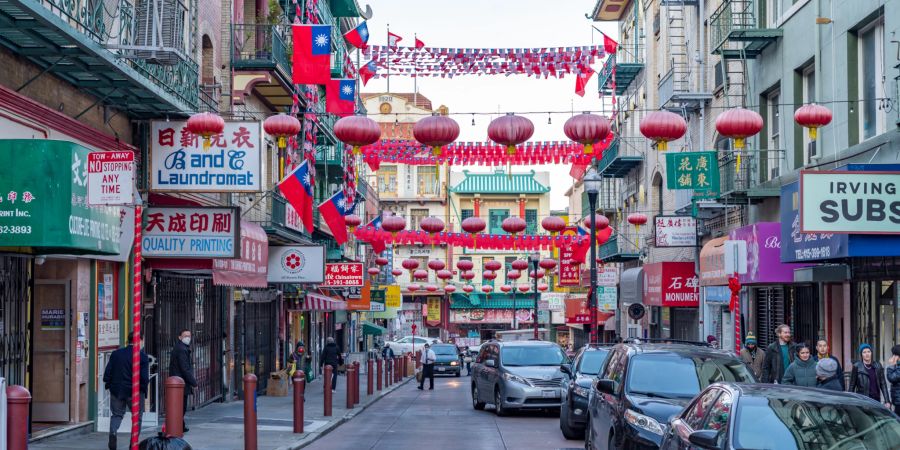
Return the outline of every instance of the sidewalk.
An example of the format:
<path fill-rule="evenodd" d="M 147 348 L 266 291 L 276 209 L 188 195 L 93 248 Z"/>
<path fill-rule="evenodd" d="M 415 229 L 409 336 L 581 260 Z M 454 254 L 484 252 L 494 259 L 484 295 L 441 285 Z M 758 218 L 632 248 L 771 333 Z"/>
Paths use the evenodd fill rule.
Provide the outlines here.
<path fill-rule="evenodd" d="M 258 449 L 263 450 L 291 450 L 303 447 L 335 428 L 387 394 L 409 381 L 411 376 L 381 391 L 375 390 L 372 398 L 366 395 L 366 373 L 360 377 L 360 403 L 350 410 L 346 409 L 346 377 L 338 376 L 338 388 L 333 396 L 331 417 L 323 417 L 323 384 L 320 378 L 307 385 L 305 399 L 304 434 L 293 434 L 293 416 L 292 395 L 287 397 L 270 397 L 262 395 L 257 398 L 257 409 Z M 243 450 L 243 401 L 235 401 L 228 403 L 214 403 L 196 411 L 189 412 L 186 417 L 187 425 L 190 430 L 184 437 L 194 450 Z M 56 436 L 28 445 L 32 450 L 101 450 L 107 448 L 107 433 L 94 432 L 86 434 Z M 118 449 L 128 449 L 128 433 L 118 433 Z M 145 428 L 141 434 L 141 440 L 155 435 L 158 429 Z"/>

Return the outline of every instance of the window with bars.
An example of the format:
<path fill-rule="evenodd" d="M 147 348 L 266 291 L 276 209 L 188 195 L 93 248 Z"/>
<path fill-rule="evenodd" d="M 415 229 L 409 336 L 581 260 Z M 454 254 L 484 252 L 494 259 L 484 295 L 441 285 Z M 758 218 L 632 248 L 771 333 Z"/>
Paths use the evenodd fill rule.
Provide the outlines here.
<path fill-rule="evenodd" d="M 474 210 L 472 209 L 462 209 L 461 212 L 461 220 L 465 220 L 466 219 L 474 216 Z"/>
<path fill-rule="evenodd" d="M 388 196 L 397 197 L 397 166 L 381 166 L 377 173 L 378 188 L 380 196 Z"/>
<path fill-rule="evenodd" d="M 525 212 L 526 230 L 526 234 L 534 235 L 537 231 L 537 223 L 538 215 L 536 209 L 526 209 Z"/>

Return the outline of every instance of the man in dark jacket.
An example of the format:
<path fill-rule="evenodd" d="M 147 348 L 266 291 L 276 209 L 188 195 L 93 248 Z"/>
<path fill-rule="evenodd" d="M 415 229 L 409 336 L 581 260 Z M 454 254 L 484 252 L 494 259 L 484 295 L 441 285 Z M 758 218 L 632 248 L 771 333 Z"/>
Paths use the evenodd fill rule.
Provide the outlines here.
<path fill-rule="evenodd" d="M 170 356 L 169 371 L 168 375 L 181 377 L 185 383 L 183 403 L 183 411 L 186 415 L 188 403 L 188 397 L 192 395 L 192 391 L 198 384 L 194 375 L 192 355 L 192 351 L 190 347 L 191 339 L 191 330 L 185 329 L 180 332 L 178 341 L 174 345 L 171 351 Z M 184 421 L 184 433 L 189 431 Z"/>
<path fill-rule="evenodd" d="M 326 340 L 326 344 L 321 353 L 321 357 L 319 361 L 320 371 L 324 365 L 328 365 L 332 367 L 332 372 L 331 387 L 332 391 L 336 391 L 337 375 L 337 369 L 340 364 L 340 358 L 341 360 L 340 352 L 333 337 L 328 337 Z"/>
<path fill-rule="evenodd" d="M 782 383 L 782 378 L 787 368 L 794 359 L 795 354 L 791 340 L 792 336 L 790 326 L 783 324 L 776 328 L 775 333 L 778 339 L 767 347 L 763 367 L 763 374 L 761 382 L 766 383 Z"/>
<path fill-rule="evenodd" d="M 890 396 L 885 378 L 885 373 L 884 369 L 879 362 L 874 360 L 872 346 L 866 343 L 862 343 L 859 348 L 860 360 L 854 362 L 851 368 L 849 391 L 867 396 L 881 403 L 890 408 L 891 401 Z"/>
<path fill-rule="evenodd" d="M 108 441 L 108 449 L 116 450 L 117 440 L 117 431 L 122 423 L 125 412 L 130 411 L 132 392 L 132 366 L 134 333 L 130 332 L 127 337 L 129 345 L 112 352 L 104 371 L 103 380 L 106 389 L 110 391 L 110 425 Z M 149 381 L 149 356 L 141 348 L 140 355 L 140 401 L 138 422 L 140 427 L 144 405 L 144 400 L 147 394 Z M 143 348 L 143 338 L 140 344 Z"/>
<path fill-rule="evenodd" d="M 896 345 L 891 348 L 892 356 L 889 360 L 886 370 L 887 379 L 890 384 L 890 394 L 895 412 L 900 412 L 900 345 Z"/>

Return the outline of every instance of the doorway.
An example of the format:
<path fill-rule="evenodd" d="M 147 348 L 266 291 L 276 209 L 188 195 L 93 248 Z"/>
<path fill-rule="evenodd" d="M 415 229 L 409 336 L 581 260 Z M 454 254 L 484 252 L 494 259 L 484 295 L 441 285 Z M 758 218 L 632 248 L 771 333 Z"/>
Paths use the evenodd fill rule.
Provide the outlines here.
<path fill-rule="evenodd" d="M 35 281 L 34 310 L 35 322 L 33 344 L 33 367 L 37 369 L 33 371 L 33 386 L 40 386 L 40 389 L 32 389 L 33 401 L 33 422 L 70 422 L 70 416 L 70 343 L 70 285 L 68 281 Z"/>

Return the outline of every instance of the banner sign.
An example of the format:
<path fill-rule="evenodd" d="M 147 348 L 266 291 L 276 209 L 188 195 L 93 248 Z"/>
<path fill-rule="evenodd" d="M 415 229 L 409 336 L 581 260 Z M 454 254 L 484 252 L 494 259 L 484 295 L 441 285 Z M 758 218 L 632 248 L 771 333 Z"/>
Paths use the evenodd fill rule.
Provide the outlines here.
<path fill-rule="evenodd" d="M 586 298 L 570 298 L 565 300 L 565 308 L 566 324 L 591 324 L 591 315 Z"/>
<path fill-rule="evenodd" d="M 567 294 L 563 293 L 547 292 L 543 292 L 540 297 L 542 302 L 546 301 L 548 304 L 548 309 L 551 311 L 565 311 L 565 304 L 564 302 Z"/>
<path fill-rule="evenodd" d="M 396 285 L 387 286 L 385 293 L 385 308 L 400 308 L 402 301 L 402 295 L 400 286 Z"/>
<path fill-rule="evenodd" d="M 301 220 L 298 214 L 295 209 L 290 203 L 285 201 L 284 204 L 284 226 L 289 229 L 302 233 L 304 230 Z"/>
<path fill-rule="evenodd" d="M 240 258 L 214 258 L 212 268 L 213 284 L 219 286 L 230 286 L 267 288 L 268 242 L 267 234 L 261 227 L 253 222 L 241 221 L 240 226 Z"/>
<path fill-rule="evenodd" d="M 134 152 L 128 151 L 102 151 L 88 153 L 87 190 L 87 200 L 89 205 L 128 205 L 133 203 L 134 177 Z"/>
<path fill-rule="evenodd" d="M 604 311 L 617 311 L 617 300 L 618 288 L 614 286 L 599 286 L 597 289 L 597 301 L 598 309 Z"/>
<path fill-rule="evenodd" d="M 695 197 L 713 197 L 717 195 L 719 190 L 719 169 L 715 151 L 704 151 L 702 152 L 666 152 L 667 187 L 674 190 L 681 189 L 689 189 L 694 190 Z"/>
<path fill-rule="evenodd" d="M 432 326 L 438 325 L 441 321 L 441 297 L 429 297 L 427 300 L 427 323 Z"/>
<path fill-rule="evenodd" d="M 559 248 L 559 254 L 558 285 L 562 287 L 567 286 L 579 286 L 581 281 L 580 276 L 580 265 L 573 265 L 572 260 L 574 256 L 575 248 L 571 246 Z M 562 236 L 578 236 L 577 226 L 568 226 L 559 234 Z"/>
<path fill-rule="evenodd" d="M 597 267 L 597 286 L 617 286 L 619 278 L 618 275 L 618 267 L 611 265 L 605 265 L 601 267 Z M 581 271 L 581 287 L 590 287 L 590 269 L 586 268 Z"/>
<path fill-rule="evenodd" d="M 354 286 L 359 287 L 363 287 L 363 263 L 330 263 L 325 265 L 325 280 L 321 287 L 329 288 L 352 287 Z"/>
<path fill-rule="evenodd" d="M 370 311 L 375 312 L 382 312 L 386 310 L 385 304 L 386 302 L 386 294 L 385 289 L 372 288 L 370 292 Z"/>
<path fill-rule="evenodd" d="M 199 192 L 257 192 L 261 190 L 261 153 L 263 146 L 261 122 L 226 122 L 223 134 L 210 137 L 210 147 L 204 151 L 202 139 L 188 131 L 185 122 L 154 121 L 152 125 L 150 165 L 150 190 L 157 191 Z"/>
<path fill-rule="evenodd" d="M 881 234 L 900 234 L 900 176 L 900 172 L 864 171 L 849 172 L 839 171 L 815 171 L 803 170 L 800 174 L 800 228 L 803 233 Z"/>
<path fill-rule="evenodd" d="M 699 280 L 696 274 L 693 262 L 660 262 L 644 265 L 644 304 L 648 306 L 679 307 L 699 307 Z"/>
<path fill-rule="evenodd" d="M 325 253 L 324 246 L 284 246 L 280 247 L 269 247 L 267 271 L 267 281 L 271 283 L 322 283 L 324 279 L 324 269 Z"/>
<path fill-rule="evenodd" d="M 364 287 L 347 287 L 347 295 L 345 296 L 347 303 L 347 310 L 360 311 L 367 311 L 371 309 L 371 283 L 366 279 Z"/>
<path fill-rule="evenodd" d="M 697 247 L 697 223 L 695 218 L 688 216 L 657 216 L 655 219 L 655 241 L 656 247 Z"/>
<path fill-rule="evenodd" d="M 497 324 L 513 324 L 513 309 L 450 309 L 449 323 L 474 324 L 482 323 Z M 533 309 L 517 309 L 515 315 L 519 323 L 529 323 L 533 322 Z"/>
<path fill-rule="evenodd" d="M 239 208 L 225 207 L 149 207 L 144 210 L 144 220 L 142 238 L 142 252 L 145 257 L 201 258 L 240 258 L 240 246 L 238 242 L 240 229 Z"/>

